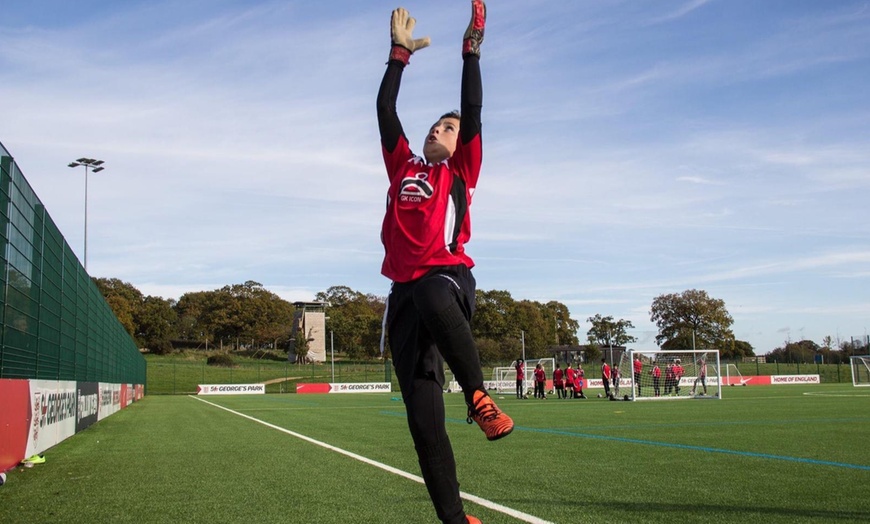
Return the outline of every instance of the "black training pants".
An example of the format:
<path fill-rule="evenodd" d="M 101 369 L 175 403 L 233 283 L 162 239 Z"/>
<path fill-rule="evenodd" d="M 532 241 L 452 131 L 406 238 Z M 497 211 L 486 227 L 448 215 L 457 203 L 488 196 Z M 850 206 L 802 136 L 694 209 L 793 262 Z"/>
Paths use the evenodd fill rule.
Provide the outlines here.
<path fill-rule="evenodd" d="M 406 408 L 408 422 L 424 480 L 438 516 L 445 523 L 464 523 L 465 519 L 452 449 L 446 430 L 443 388 L 445 380 L 443 365 L 446 361 L 469 402 L 474 391 L 483 387 L 483 378 L 478 355 L 471 333 L 470 321 L 474 311 L 476 283 L 469 269 L 464 266 L 437 268 L 418 280 L 405 283 L 394 283 L 388 296 L 387 331 L 394 365 Z"/>

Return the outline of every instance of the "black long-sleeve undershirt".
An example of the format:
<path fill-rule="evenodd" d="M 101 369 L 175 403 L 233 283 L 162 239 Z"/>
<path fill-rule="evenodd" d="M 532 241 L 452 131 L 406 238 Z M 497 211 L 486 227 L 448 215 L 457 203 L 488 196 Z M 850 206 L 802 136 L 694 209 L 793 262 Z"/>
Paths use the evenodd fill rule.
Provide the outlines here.
<path fill-rule="evenodd" d="M 398 143 L 400 137 L 406 136 L 397 113 L 396 106 L 401 79 L 405 64 L 398 60 L 390 60 L 380 86 L 377 98 L 377 109 L 379 128 L 382 144 L 388 152 L 392 152 Z M 461 103 L 460 138 L 463 144 L 467 144 L 481 132 L 481 115 L 483 96 L 482 83 L 478 56 L 470 54 L 464 57 L 461 84 Z"/>

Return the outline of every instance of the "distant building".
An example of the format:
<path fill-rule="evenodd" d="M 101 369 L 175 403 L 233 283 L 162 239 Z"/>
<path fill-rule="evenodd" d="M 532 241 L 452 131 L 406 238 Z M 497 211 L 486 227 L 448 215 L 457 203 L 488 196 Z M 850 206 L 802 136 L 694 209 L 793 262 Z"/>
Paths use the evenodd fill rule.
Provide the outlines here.
<path fill-rule="evenodd" d="M 308 352 L 304 359 L 308 362 L 326 362 L 325 308 L 329 305 L 325 302 L 294 302 L 295 311 L 293 322 L 291 349 L 287 356 L 290 361 L 297 361 L 296 346 L 295 341 L 303 337 L 308 338 Z"/>

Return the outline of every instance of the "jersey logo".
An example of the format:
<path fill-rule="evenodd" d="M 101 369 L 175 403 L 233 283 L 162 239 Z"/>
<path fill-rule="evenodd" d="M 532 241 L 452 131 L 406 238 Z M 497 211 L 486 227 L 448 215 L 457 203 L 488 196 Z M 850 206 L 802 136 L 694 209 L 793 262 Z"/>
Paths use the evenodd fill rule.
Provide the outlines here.
<path fill-rule="evenodd" d="M 400 196 L 400 201 L 405 202 L 420 202 L 424 199 L 431 198 L 434 192 L 432 185 L 427 181 L 428 173 L 424 172 L 420 172 L 413 176 L 404 178 L 401 183 Z"/>

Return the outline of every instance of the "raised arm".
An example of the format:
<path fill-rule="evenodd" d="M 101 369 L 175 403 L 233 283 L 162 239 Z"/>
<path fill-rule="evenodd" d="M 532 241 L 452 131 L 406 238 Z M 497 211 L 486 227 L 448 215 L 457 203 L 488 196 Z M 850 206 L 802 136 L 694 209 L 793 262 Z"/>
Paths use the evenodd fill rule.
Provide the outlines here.
<path fill-rule="evenodd" d="M 412 34 L 416 22 L 404 8 L 397 8 L 391 14 L 391 49 L 386 71 L 379 89 L 377 100 L 377 113 L 382 144 L 386 151 L 392 152 L 398 143 L 399 138 L 405 135 L 397 114 L 396 105 L 401 79 L 404 68 L 409 62 L 410 56 L 417 50 L 427 47 L 430 43 L 429 37 L 413 39 Z"/>
<path fill-rule="evenodd" d="M 461 112 L 460 137 L 463 144 L 467 144 L 481 132 L 481 111 L 483 99 L 482 85 L 479 62 L 480 56 L 480 46 L 483 41 L 486 18 L 486 7 L 483 0 L 472 0 L 472 13 L 470 22 L 463 38 L 463 66 L 461 88 Z"/>
<path fill-rule="evenodd" d="M 385 73 L 381 83 L 377 98 L 377 110 L 379 129 L 382 145 L 387 152 L 392 153 L 395 149 L 400 137 L 404 136 L 404 132 L 396 110 L 396 104 L 402 73 L 405 65 L 398 60 L 390 59 Z"/>

